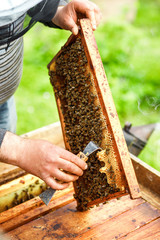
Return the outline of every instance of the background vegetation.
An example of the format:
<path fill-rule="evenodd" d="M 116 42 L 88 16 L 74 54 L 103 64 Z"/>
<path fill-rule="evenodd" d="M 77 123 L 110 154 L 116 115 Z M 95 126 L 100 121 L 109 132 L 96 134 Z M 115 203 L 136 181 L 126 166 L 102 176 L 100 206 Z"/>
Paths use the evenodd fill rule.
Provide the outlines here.
<path fill-rule="evenodd" d="M 95 35 L 104 66 L 106 72 L 113 96 L 122 127 L 126 121 L 130 121 L 134 125 L 140 125 L 159 122 L 160 114 L 160 49 L 159 45 L 160 41 L 160 0 L 138 0 L 137 15 L 133 23 L 129 23 L 121 19 L 103 24 L 96 30 Z M 59 50 L 66 41 L 70 34 L 69 32 L 61 30 L 45 28 L 42 24 L 38 24 L 24 37 L 24 69 L 21 83 L 15 95 L 17 106 L 18 118 L 17 133 L 21 134 L 57 121 L 59 120 L 52 88 L 49 81 L 47 65 L 53 57 Z M 152 136 L 145 150 L 141 153 L 140 158 L 148 163 L 160 171 L 160 131 L 157 130 Z"/>

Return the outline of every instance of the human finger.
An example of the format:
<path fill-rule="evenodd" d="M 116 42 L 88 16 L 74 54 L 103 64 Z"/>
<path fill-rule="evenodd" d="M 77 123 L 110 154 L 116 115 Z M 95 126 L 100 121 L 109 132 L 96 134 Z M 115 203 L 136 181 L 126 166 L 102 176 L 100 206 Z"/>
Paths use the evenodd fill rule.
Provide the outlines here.
<path fill-rule="evenodd" d="M 86 18 L 87 16 L 90 20 L 92 25 L 92 29 L 95 30 L 96 30 L 97 24 L 96 23 L 96 19 L 94 9 L 92 9 L 87 11 L 86 12 Z"/>
<path fill-rule="evenodd" d="M 77 35 L 79 30 L 78 31 L 78 27 L 76 23 L 73 18 L 70 17 L 67 23 L 67 26 L 70 31 L 75 35 Z"/>
<path fill-rule="evenodd" d="M 97 29 L 96 28 L 96 21 L 95 14 L 94 10 L 95 10 L 94 4 L 88 1 L 81 1 L 83 2 L 76 5 L 75 6 L 76 11 L 78 14 L 78 12 L 85 15 L 86 17 L 90 19 L 92 26 L 93 30 Z"/>
<path fill-rule="evenodd" d="M 101 17 L 101 13 L 99 7 L 94 3 L 90 1 L 84 0 L 86 1 L 82 0 L 80 1 L 76 0 L 72 0 L 74 1 L 70 2 L 74 4 L 74 8 L 77 13 L 79 13 L 83 14 L 88 18 L 90 19 L 92 26 L 93 30 L 95 30 L 99 23 L 100 17 Z"/>
<path fill-rule="evenodd" d="M 58 167 L 59 169 L 63 169 L 63 170 L 75 175 L 80 176 L 84 175 L 83 174 L 83 170 L 74 163 L 69 161 L 63 160 L 65 159 L 60 159 L 59 164 L 58 162 Z"/>
<path fill-rule="evenodd" d="M 65 182 L 65 183 L 72 182 L 76 181 L 79 177 L 79 176 L 69 174 L 60 170 L 58 170 L 54 172 L 54 177 L 58 180 Z"/>
<path fill-rule="evenodd" d="M 100 9 L 96 4 L 92 2 L 91 4 L 92 6 L 92 10 L 94 11 L 94 15 L 96 27 L 98 26 L 101 20 L 102 16 L 101 10 Z"/>
<path fill-rule="evenodd" d="M 87 165 L 84 160 L 80 159 L 79 157 L 68 151 L 61 148 L 58 148 L 59 157 L 63 159 L 73 163 L 83 170 L 86 170 L 87 169 Z M 65 170 L 67 170 L 66 168 Z"/>
<path fill-rule="evenodd" d="M 57 181 L 51 176 L 46 179 L 44 179 L 44 180 L 48 186 L 49 186 L 53 189 L 58 190 L 62 190 L 68 187 L 69 185 L 69 183 L 61 183 Z"/>

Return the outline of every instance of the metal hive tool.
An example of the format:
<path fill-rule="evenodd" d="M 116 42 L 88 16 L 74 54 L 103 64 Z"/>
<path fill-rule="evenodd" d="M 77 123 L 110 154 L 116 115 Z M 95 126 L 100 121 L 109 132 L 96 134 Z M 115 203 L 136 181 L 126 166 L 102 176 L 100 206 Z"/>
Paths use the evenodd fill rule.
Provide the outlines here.
<path fill-rule="evenodd" d="M 53 86 L 59 113 L 66 150 L 67 149 L 75 154 L 84 149 L 84 148 L 90 141 L 94 141 L 102 150 L 90 155 L 87 161 L 89 167 L 80 178 L 74 183 L 75 195 L 78 210 L 86 210 L 91 206 L 110 199 L 124 195 L 129 193 L 132 199 L 140 197 L 140 191 L 129 155 L 122 131 L 111 93 L 98 50 L 89 19 L 80 19 L 80 30 L 77 36 L 71 35 L 67 42 L 53 59 L 48 66 L 51 83 Z"/>

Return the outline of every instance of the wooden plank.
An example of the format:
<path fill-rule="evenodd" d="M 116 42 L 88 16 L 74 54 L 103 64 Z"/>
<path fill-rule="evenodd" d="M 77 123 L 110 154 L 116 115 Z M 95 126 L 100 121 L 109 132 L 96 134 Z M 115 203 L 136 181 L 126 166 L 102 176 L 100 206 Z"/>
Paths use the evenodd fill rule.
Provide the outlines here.
<path fill-rule="evenodd" d="M 124 240 L 122 239 L 127 240 L 141 240 L 139 239 L 148 240 L 159 240 L 160 238 L 160 218 L 156 219 L 158 220 L 155 220 L 152 222 L 132 232 L 121 238 L 119 239 Z"/>
<path fill-rule="evenodd" d="M 16 218 L 16 217 L 21 215 L 27 212 L 31 212 L 29 211 L 35 208 L 38 208 L 39 206 L 44 205 L 43 201 L 38 197 L 36 197 L 26 202 L 12 208 L 6 211 L 1 213 L 0 216 L 0 224 L 10 220 L 11 219 Z M 70 192 L 73 192 L 73 188 L 72 183 L 68 188 L 60 191 L 56 191 L 54 195 L 51 200 L 52 201 L 56 200 L 56 199 L 61 197 Z"/>
<path fill-rule="evenodd" d="M 155 207 L 160 209 L 160 172 L 159 172 L 132 154 L 130 152 L 130 154 L 134 169 L 135 169 L 136 176 L 139 183 L 140 188 L 142 196 L 146 201 L 150 203 Z"/>
<path fill-rule="evenodd" d="M 119 200 L 114 199 L 104 205 L 102 204 L 98 207 L 96 207 L 84 212 L 76 212 L 76 203 L 75 201 L 62 207 L 53 212 L 50 211 L 48 214 L 41 218 L 30 222 L 26 224 L 21 227 L 15 229 L 8 234 L 12 239 L 28 239 L 28 237 L 31 239 L 45 239 L 45 237 L 49 239 L 62 239 L 60 238 L 66 239 L 74 237 L 78 235 L 88 231 L 89 229 L 104 223 L 111 218 L 131 209 L 140 204 L 142 204 L 145 202 L 141 199 L 131 200 L 129 195 L 123 197 Z"/>
<path fill-rule="evenodd" d="M 83 239 L 87 240 L 92 239 L 96 240 L 103 239 L 118 239 L 123 236 L 143 226 L 157 218 L 160 217 L 160 211 L 156 209 L 149 204 L 148 203 L 144 203 L 142 204 L 137 206 L 129 211 L 125 212 L 114 218 L 111 218 L 110 221 L 109 221 L 97 226 L 96 228 L 91 229 L 86 233 L 76 237 L 75 239 L 78 240 Z"/>
<path fill-rule="evenodd" d="M 55 211 L 57 209 L 62 208 L 65 204 L 69 204 L 70 202 L 74 201 L 73 194 L 71 193 L 68 194 L 62 197 L 51 202 L 49 206 L 46 206 L 44 205 L 38 208 L 36 208 L 17 217 L 6 222 L 2 224 L 1 225 L 2 230 L 6 232 L 10 231 L 14 229 L 16 229 L 25 224 L 28 223 L 37 218 L 39 218 L 51 211 Z"/>
<path fill-rule="evenodd" d="M 41 182 L 43 182 L 42 180 L 35 176 L 30 174 L 28 174 L 26 175 L 21 177 L 7 183 L 0 186 L 0 198 L 5 196 L 6 195 L 10 193 L 15 192 L 21 189 L 26 187 L 30 184 L 32 184 L 36 182 L 37 180 Z"/>
<path fill-rule="evenodd" d="M 140 186 L 139 184 L 142 196 L 143 199 L 148 202 L 155 207 L 159 209 L 160 209 L 160 195 L 157 194 L 152 191 L 148 188 L 143 185 L 140 184 Z"/>
<path fill-rule="evenodd" d="M 20 203 L 30 199 L 38 195 L 42 192 L 42 189 L 46 190 L 46 184 L 42 180 L 37 177 L 30 174 L 27 174 L 25 175 L 0 186 L 0 212 L 2 212 Z"/>
<path fill-rule="evenodd" d="M 36 197 L 32 199 L 27 201 L 27 202 L 21 204 L 1 213 L 0 214 L 0 224 L 1 224 L 20 215 L 30 211 L 32 209 L 36 207 L 38 207 L 44 204 L 43 203 L 43 202 L 39 200 L 39 197 Z"/>
<path fill-rule="evenodd" d="M 26 172 L 23 170 L 15 166 L 8 164 L 7 164 L 0 162 L 0 185 L 1 185 L 16 178 L 17 177 L 19 177 L 25 174 Z"/>
<path fill-rule="evenodd" d="M 18 211 L 19 214 L 18 215 L 15 211 L 15 218 L 14 215 L 11 219 L 11 215 L 7 216 L 9 220 L 2 223 L 1 222 L 1 226 L 2 230 L 7 231 L 9 231 L 18 227 L 26 223 L 31 221 L 36 218 L 37 218 L 46 214 L 50 211 L 52 210 L 53 211 L 61 207 L 66 204 L 71 202 L 74 201 L 73 194 L 73 190 L 69 189 L 68 190 L 68 194 L 66 194 L 67 190 L 64 195 L 64 193 L 58 194 L 60 195 L 55 197 L 57 198 L 53 198 L 49 205 L 47 206 L 44 204 L 43 204 L 41 200 L 39 200 L 40 205 L 37 207 L 31 209 L 26 211 L 26 209 L 21 212 Z M 26 206 L 28 202 L 26 202 L 21 208 L 21 209 Z"/>
<path fill-rule="evenodd" d="M 150 166 L 132 154 L 130 154 L 132 161 L 133 165 L 135 169 L 136 174 L 138 182 L 142 185 L 149 189 L 151 191 L 160 196 L 160 172 L 154 169 Z"/>

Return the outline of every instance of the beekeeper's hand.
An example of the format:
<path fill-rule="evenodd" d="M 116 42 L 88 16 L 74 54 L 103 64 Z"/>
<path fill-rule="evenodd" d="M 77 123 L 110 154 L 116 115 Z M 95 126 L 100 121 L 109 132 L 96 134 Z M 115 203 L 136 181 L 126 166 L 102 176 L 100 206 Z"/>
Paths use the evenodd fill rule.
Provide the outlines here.
<path fill-rule="evenodd" d="M 101 13 L 99 7 L 95 4 L 94 3 L 87 0 L 73 0 L 66 5 L 67 6 L 62 6 L 58 7 L 58 9 L 53 19 L 52 20 L 53 23 L 64 29 L 69 30 L 75 35 L 79 34 L 78 33 L 78 28 L 77 24 L 78 14 L 81 14 L 91 20 L 92 28 L 94 31 L 100 22 L 101 18 Z"/>
<path fill-rule="evenodd" d="M 83 171 L 88 167 L 85 162 L 75 155 L 64 149 L 54 145 L 44 140 L 38 140 L 26 139 L 18 136 L 7 131 L 3 140 L 0 150 L 0 161 L 10 164 L 18 166 L 28 172 L 32 174 L 37 176 L 43 180 L 51 187 L 55 189 L 63 189 L 68 187 L 69 183 L 77 180 L 79 176 L 83 175 Z M 64 182 L 66 182 L 62 184 L 56 181 L 55 178 Z"/>

